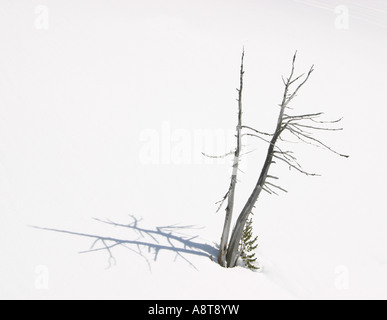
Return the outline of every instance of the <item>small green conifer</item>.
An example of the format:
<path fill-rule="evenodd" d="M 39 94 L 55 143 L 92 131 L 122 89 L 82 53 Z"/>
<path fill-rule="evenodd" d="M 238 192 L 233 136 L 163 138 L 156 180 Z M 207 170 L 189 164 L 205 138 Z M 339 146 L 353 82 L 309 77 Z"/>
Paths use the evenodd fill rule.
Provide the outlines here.
<path fill-rule="evenodd" d="M 253 252 L 257 247 L 258 246 L 257 241 L 258 237 L 257 236 L 253 238 L 252 222 L 252 218 L 250 218 L 246 223 L 244 230 L 243 229 L 243 234 L 240 245 L 241 254 L 240 256 L 244 262 L 247 267 L 252 270 L 257 270 L 260 268 L 253 264 L 257 259 L 254 252 Z"/>

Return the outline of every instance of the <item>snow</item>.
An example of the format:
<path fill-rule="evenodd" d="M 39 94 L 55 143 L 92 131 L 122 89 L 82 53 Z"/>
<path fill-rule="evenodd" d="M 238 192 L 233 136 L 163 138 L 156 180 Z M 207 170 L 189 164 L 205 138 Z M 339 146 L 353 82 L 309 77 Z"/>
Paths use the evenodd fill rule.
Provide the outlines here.
<path fill-rule="evenodd" d="M 386 63 L 386 7 L 378 1 L 217 1 L 196 1 L 189 4 L 181 1 L 35 1 L 1 1 L 0 43 L 0 299 L 387 299 L 387 210 L 384 198 L 385 165 L 384 98 Z M 228 189 L 232 159 L 203 159 L 201 152 L 216 155 L 232 150 L 237 108 L 235 99 L 242 45 L 246 51 L 245 62 L 244 123 L 264 131 L 273 131 L 282 91 L 281 75 L 287 75 L 294 52 L 298 50 L 297 71 L 302 74 L 314 63 L 316 70 L 293 102 L 294 112 L 324 112 L 330 120 L 343 116 L 343 132 L 321 133 L 319 137 L 337 150 L 350 155 L 350 159 L 343 159 L 322 150 L 300 145 L 292 146 L 306 169 L 320 173 L 323 177 L 306 177 L 278 165 L 270 172 L 280 177 L 281 186 L 290 192 L 277 196 L 261 195 L 254 213 L 254 231 L 258 238 L 257 258 L 262 269 L 256 273 L 239 266 L 233 269 L 220 268 L 209 256 L 215 255 L 223 226 L 224 210 L 216 213 L 217 205 Z M 235 213 L 239 212 L 256 182 L 266 149 L 265 143 L 246 138 L 246 151 L 255 150 L 244 157 L 237 187 Z M 110 249 L 111 256 L 100 239 L 89 252 L 96 237 L 104 238 L 107 245 L 118 239 L 125 242 Z M 74 234 L 37 229 L 31 226 L 69 231 Z M 348 9 L 348 22 L 337 17 Z M 131 228 L 134 218 L 138 220 L 137 229 Z M 148 242 L 152 246 L 138 246 L 139 242 Z"/>

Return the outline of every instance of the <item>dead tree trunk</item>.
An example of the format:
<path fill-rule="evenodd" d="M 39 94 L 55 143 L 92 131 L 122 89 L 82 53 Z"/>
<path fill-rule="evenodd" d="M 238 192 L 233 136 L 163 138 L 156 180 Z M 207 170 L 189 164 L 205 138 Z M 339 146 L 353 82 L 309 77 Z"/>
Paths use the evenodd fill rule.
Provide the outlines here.
<path fill-rule="evenodd" d="M 278 118 L 275 130 L 273 134 L 267 134 L 246 126 L 242 126 L 241 120 L 242 104 L 243 64 L 243 58 L 244 54 L 242 54 L 242 59 L 239 95 L 238 99 L 239 105 L 239 114 L 237 130 L 238 143 L 234 159 L 234 169 L 229 191 L 223 200 L 223 202 L 227 196 L 229 205 L 226 210 L 226 216 L 225 225 L 222 236 L 219 254 L 219 262 L 222 266 L 235 267 L 240 255 L 239 248 L 245 225 L 249 217 L 262 190 L 272 194 L 276 194 L 275 190 L 287 191 L 268 179 L 279 179 L 268 174 L 271 166 L 276 160 L 280 160 L 288 166 L 304 174 L 312 176 L 316 176 L 316 174 L 310 173 L 302 169 L 292 151 L 284 151 L 277 146 L 277 143 L 283 133 L 287 132 L 301 141 L 316 146 L 322 147 L 343 157 L 349 157 L 335 151 L 319 140 L 313 137 L 309 130 L 324 130 L 333 131 L 342 130 L 342 128 L 334 128 L 326 127 L 323 125 L 337 123 L 342 119 L 331 121 L 320 121 L 316 120 L 324 113 L 318 113 L 299 115 L 290 115 L 286 113 L 290 102 L 291 102 L 301 88 L 308 80 L 311 74 L 314 70 L 312 66 L 302 82 L 300 82 L 294 91 L 291 91 L 291 86 L 296 83 L 305 75 L 294 77 L 296 53 L 293 58 L 291 72 L 287 80 L 283 79 L 285 87 Z M 266 157 L 257 182 L 251 194 L 238 217 L 228 245 L 227 244 L 227 238 L 229 234 L 232 212 L 236 179 L 236 175 L 241 147 L 240 141 L 242 128 L 255 132 L 246 134 L 246 135 L 255 136 L 269 143 Z M 262 135 L 271 136 L 271 140 L 266 140 Z M 225 255 L 226 261 L 223 260 Z"/>
<path fill-rule="evenodd" d="M 230 184 L 228 191 L 223 199 L 223 202 L 227 197 L 227 204 L 224 225 L 219 248 L 218 262 L 221 266 L 226 267 L 226 263 L 227 243 L 229 239 L 229 235 L 230 231 L 234 204 L 235 191 L 236 187 L 239 164 L 240 155 L 242 144 L 241 145 L 242 115 L 242 102 L 243 80 L 244 71 L 243 68 L 244 50 L 242 54 L 240 70 L 240 83 L 238 91 L 238 122 L 236 128 L 236 133 L 237 145 L 234 153 L 234 157 L 232 170 L 232 174 Z"/>

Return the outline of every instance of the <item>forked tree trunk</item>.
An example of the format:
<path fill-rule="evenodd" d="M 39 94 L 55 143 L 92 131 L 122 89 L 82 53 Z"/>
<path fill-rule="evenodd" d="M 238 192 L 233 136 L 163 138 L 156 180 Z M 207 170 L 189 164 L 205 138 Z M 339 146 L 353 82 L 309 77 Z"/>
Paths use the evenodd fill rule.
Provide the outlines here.
<path fill-rule="evenodd" d="M 291 151 L 282 151 L 276 144 L 282 133 L 286 130 L 302 142 L 317 146 L 322 147 L 339 155 L 345 157 L 349 157 L 333 150 L 325 144 L 313 137 L 307 130 L 326 130 L 331 131 L 342 130 L 342 128 L 327 128 L 321 125 L 336 123 L 342 119 L 331 121 L 320 121 L 314 120 L 322 115 L 322 113 L 315 113 L 291 116 L 285 113 L 288 105 L 297 94 L 300 89 L 307 81 L 313 70 L 313 65 L 302 82 L 301 81 L 292 93 L 289 88 L 304 76 L 294 77 L 296 53 L 293 58 L 291 72 L 287 80 L 283 79 L 285 87 L 275 130 L 273 134 L 266 134 L 249 127 L 241 125 L 242 102 L 243 65 L 243 54 L 242 59 L 239 95 L 239 118 L 237 132 L 238 144 L 234 159 L 234 170 L 228 195 L 228 206 L 226 210 L 226 216 L 219 254 L 219 262 L 222 266 L 231 267 L 235 267 L 240 256 L 239 248 L 244 228 L 249 217 L 262 190 L 272 193 L 277 193 L 271 189 L 272 187 L 286 192 L 287 191 L 267 180 L 268 178 L 279 179 L 269 175 L 269 170 L 274 158 L 285 162 L 288 166 L 306 175 L 315 176 L 315 174 L 304 171 Z M 241 146 L 240 141 L 242 128 L 250 129 L 257 133 L 272 136 L 269 141 L 263 138 L 269 145 L 263 166 L 257 182 L 249 198 L 238 217 L 228 245 L 227 240 L 229 233 L 232 215 L 236 179 L 236 175 L 238 168 L 239 155 L 241 151 Z M 262 137 L 252 134 L 248 134 L 255 136 L 262 139 Z"/>
<path fill-rule="evenodd" d="M 300 89 L 307 81 L 313 71 L 313 65 L 310 69 L 303 81 L 299 81 L 299 83 L 295 90 L 291 92 L 289 88 L 305 75 L 303 74 L 294 78 L 295 61 L 297 52 L 293 57 L 291 73 L 287 80 L 283 79 L 285 87 L 275 130 L 273 134 L 267 134 L 246 126 L 242 126 L 241 116 L 242 112 L 243 64 L 244 52 L 242 58 L 240 77 L 240 85 L 238 101 L 239 113 L 237 131 L 237 147 L 235 151 L 234 158 L 233 172 L 230 185 L 229 190 L 222 202 L 228 197 L 228 205 L 226 209 L 226 214 L 224 227 L 221 240 L 218 260 L 221 265 L 227 267 L 235 267 L 240 256 L 239 248 L 246 223 L 262 190 L 276 194 L 271 188 L 277 189 L 287 192 L 279 186 L 268 181 L 268 178 L 275 179 L 279 179 L 268 174 L 274 158 L 282 161 L 289 167 L 309 176 L 316 176 L 316 174 L 305 172 L 298 162 L 292 151 L 282 151 L 276 144 L 282 133 L 286 131 L 299 140 L 308 144 L 321 147 L 343 157 L 349 157 L 335 151 L 325 144 L 312 136 L 311 130 L 318 130 L 333 131 L 342 130 L 342 128 L 331 128 L 324 125 L 338 123 L 341 119 L 330 121 L 321 121 L 317 120 L 323 113 L 314 113 L 298 115 L 290 115 L 285 112 L 289 104 L 297 94 Z M 234 201 L 235 188 L 239 161 L 241 150 L 241 132 L 243 128 L 252 130 L 259 135 L 246 134 L 260 138 L 269 143 L 266 157 L 257 182 L 249 198 L 238 217 L 228 245 L 227 244 L 231 223 Z M 270 140 L 263 139 L 260 135 L 272 136 Z"/>
<path fill-rule="evenodd" d="M 284 129 L 282 126 L 284 113 L 288 102 L 288 84 L 285 89 L 284 97 L 280 106 L 280 110 L 275 131 L 269 145 L 265 161 L 263 166 L 257 183 L 244 207 L 241 212 L 238 218 L 229 243 L 226 260 L 228 267 L 235 267 L 238 259 L 240 255 L 239 248 L 240 243 L 245 225 L 249 216 L 252 211 L 259 196 L 264 187 L 269 169 L 273 161 L 274 148 L 278 138 Z M 291 79 L 293 73 L 292 69 L 292 73 L 289 79 Z"/>

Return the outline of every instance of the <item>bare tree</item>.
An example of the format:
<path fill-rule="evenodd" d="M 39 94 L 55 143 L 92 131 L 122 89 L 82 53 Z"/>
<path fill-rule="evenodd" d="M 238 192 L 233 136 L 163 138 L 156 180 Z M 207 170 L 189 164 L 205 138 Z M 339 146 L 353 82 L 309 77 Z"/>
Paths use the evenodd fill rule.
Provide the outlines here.
<path fill-rule="evenodd" d="M 240 246 L 241 240 L 246 223 L 255 205 L 262 190 L 271 194 L 277 194 L 278 190 L 288 192 L 275 182 L 279 178 L 268 174 L 272 164 L 278 160 L 301 173 L 310 176 L 317 176 L 317 174 L 308 172 L 304 170 L 297 160 L 292 151 L 284 150 L 277 145 L 279 140 L 285 141 L 282 137 L 285 132 L 293 136 L 299 141 L 316 146 L 321 147 L 338 155 L 344 157 L 349 157 L 335 151 L 329 146 L 313 136 L 313 132 L 321 130 L 332 131 L 342 130 L 342 128 L 333 128 L 329 125 L 336 124 L 342 120 L 324 121 L 318 119 L 324 114 L 322 112 L 306 114 L 290 115 L 288 111 L 292 109 L 289 106 L 290 102 L 294 99 L 299 91 L 309 79 L 314 70 L 312 66 L 306 75 L 294 76 L 297 51 L 293 57 L 291 71 L 287 79 L 283 79 L 284 87 L 284 91 L 281 103 L 279 105 L 280 109 L 274 133 L 271 134 L 263 132 L 242 124 L 242 95 L 244 68 L 243 64 L 244 60 L 244 50 L 242 54 L 240 73 L 240 85 L 238 90 L 238 117 L 237 132 L 236 136 L 237 140 L 237 145 L 234 153 L 233 170 L 230 185 L 228 191 L 222 200 L 221 206 L 227 198 L 228 203 L 226 210 L 225 221 L 220 243 L 218 260 L 219 264 L 225 267 L 235 267 L 240 256 Z M 242 146 L 241 139 L 243 135 L 254 136 L 268 143 L 269 144 L 264 163 L 257 182 L 250 196 L 244 206 L 238 217 L 230 239 L 228 241 L 234 204 L 234 198 L 237 179 L 238 167 Z M 242 133 L 243 129 L 247 130 L 247 133 Z"/>

